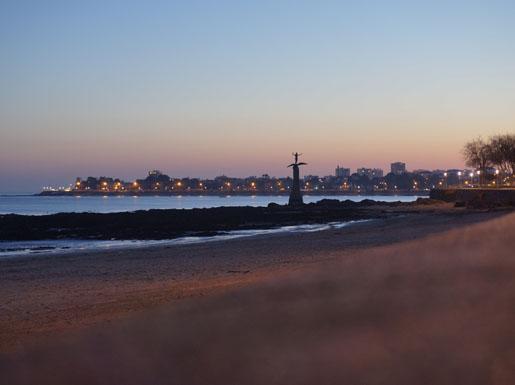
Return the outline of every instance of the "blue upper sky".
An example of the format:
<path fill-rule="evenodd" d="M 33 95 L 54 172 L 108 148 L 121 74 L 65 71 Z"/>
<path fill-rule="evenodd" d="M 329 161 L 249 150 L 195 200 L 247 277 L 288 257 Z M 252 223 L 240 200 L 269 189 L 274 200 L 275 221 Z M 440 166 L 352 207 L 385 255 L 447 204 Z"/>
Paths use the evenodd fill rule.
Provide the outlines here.
<path fill-rule="evenodd" d="M 309 173 L 329 174 L 335 165 L 383 167 L 396 160 L 406 161 L 409 168 L 437 168 L 462 166 L 460 150 L 462 143 L 473 136 L 515 131 L 515 2 L 511 1 L 211 1 L 1 1 L 0 10 L 0 190 L 38 190 L 43 184 L 62 184 L 75 176 L 108 174 L 130 178 L 143 175 L 147 169 L 159 168 L 175 176 L 198 176 L 262 174 L 285 175 L 290 152 L 297 150 L 306 153 Z"/>

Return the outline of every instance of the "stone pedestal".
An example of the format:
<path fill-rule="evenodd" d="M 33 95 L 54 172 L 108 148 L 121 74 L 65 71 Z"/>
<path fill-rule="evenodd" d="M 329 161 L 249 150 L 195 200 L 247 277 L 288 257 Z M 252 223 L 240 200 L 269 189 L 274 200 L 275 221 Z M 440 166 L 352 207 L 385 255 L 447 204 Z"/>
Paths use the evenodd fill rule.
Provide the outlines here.
<path fill-rule="evenodd" d="M 303 205 L 303 201 L 301 192 L 300 188 L 299 167 L 296 163 L 292 165 L 293 171 L 293 183 L 291 187 L 290 195 L 288 204 L 291 206 L 301 206 Z"/>

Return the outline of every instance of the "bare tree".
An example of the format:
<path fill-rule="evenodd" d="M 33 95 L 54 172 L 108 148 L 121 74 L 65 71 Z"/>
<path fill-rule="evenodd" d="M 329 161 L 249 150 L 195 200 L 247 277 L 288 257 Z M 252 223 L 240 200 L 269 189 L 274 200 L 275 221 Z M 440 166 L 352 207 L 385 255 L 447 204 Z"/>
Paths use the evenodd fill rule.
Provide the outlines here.
<path fill-rule="evenodd" d="M 505 134 L 503 135 L 497 135 L 490 138 L 489 147 L 490 147 L 489 154 L 490 159 L 492 164 L 496 165 L 504 174 L 509 175 L 513 174 L 515 171 L 515 134 Z"/>
<path fill-rule="evenodd" d="M 466 143 L 462 151 L 467 166 L 477 168 L 480 172 L 480 184 L 482 185 L 485 179 L 486 169 L 491 163 L 491 150 L 489 145 L 480 137 Z"/>

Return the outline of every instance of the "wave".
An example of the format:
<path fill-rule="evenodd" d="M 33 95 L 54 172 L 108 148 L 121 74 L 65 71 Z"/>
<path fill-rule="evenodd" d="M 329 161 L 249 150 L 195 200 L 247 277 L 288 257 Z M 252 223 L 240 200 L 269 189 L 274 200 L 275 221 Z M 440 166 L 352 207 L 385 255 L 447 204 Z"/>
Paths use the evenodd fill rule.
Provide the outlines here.
<path fill-rule="evenodd" d="M 97 251 L 119 249 L 128 249 L 167 245 L 185 245 L 220 241 L 264 235 L 301 232 L 315 232 L 333 229 L 339 229 L 357 223 L 367 222 L 371 220 L 355 220 L 357 221 L 334 222 L 319 224 L 310 224 L 286 226 L 267 229 L 260 229 L 238 230 L 223 232 L 208 236 L 187 236 L 164 240 L 80 240 L 74 239 L 52 240 L 24 241 L 4 241 L 0 242 L 0 258 L 44 254 L 67 253 L 81 251 Z"/>

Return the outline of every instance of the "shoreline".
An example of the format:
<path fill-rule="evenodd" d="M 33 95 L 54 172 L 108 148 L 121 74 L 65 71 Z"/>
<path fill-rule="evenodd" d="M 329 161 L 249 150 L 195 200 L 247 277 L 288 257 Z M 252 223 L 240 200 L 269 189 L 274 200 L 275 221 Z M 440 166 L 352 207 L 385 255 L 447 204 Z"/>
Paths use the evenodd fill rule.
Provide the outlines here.
<path fill-rule="evenodd" d="M 186 236 L 210 236 L 220 232 L 235 230 L 265 229 L 280 226 L 311 224 L 380 218 L 418 210 L 450 208 L 453 204 L 440 202 L 425 198 L 420 198 L 412 202 L 386 202 L 367 200 L 356 202 L 349 200 L 325 199 L 298 207 L 294 207 L 272 203 L 265 207 L 238 206 L 191 209 L 156 209 L 114 213 L 62 213 L 36 216 L 11 214 L 0 215 L 0 241 L 56 240 L 61 239 L 124 240 L 132 239 L 147 240 L 171 239 Z"/>
<path fill-rule="evenodd" d="M 503 216 L 512 211 L 467 211 L 460 209 L 441 208 L 437 210 L 419 210 L 399 216 L 393 216 L 341 228 L 308 233 L 275 234 L 192 245 L 175 245 L 97 252 L 79 252 L 62 255 L 38 255 L 0 260 L 0 281 L 2 281 L 3 301 L 0 311 L 0 352 L 27 347 L 34 343 L 68 331 L 78 330 L 128 317 L 155 307 L 187 298 L 195 298 L 234 289 L 293 272 L 322 266 L 331 261 L 350 258 L 375 249 L 414 241 L 457 228 Z"/>
<path fill-rule="evenodd" d="M 89 191 L 76 190 L 72 191 L 43 191 L 38 193 L 30 194 L 32 196 L 44 196 L 49 197 L 72 196 L 183 196 L 220 196 L 218 197 L 232 196 L 290 196 L 290 191 L 280 192 L 268 192 L 264 191 L 260 192 L 252 191 L 186 191 L 143 191 L 139 192 L 131 191 L 124 192 L 108 191 Z M 395 196 L 420 196 L 429 197 L 430 191 L 404 191 L 362 192 L 321 190 L 315 191 L 302 191 L 303 196 Z"/>
<path fill-rule="evenodd" d="M 168 239 L 156 240 L 143 240 L 135 239 L 106 241 L 102 240 L 63 239 L 51 240 L 9 241 L 0 241 L 0 259 L 28 257 L 33 256 L 60 255 L 81 252 L 93 252 L 98 253 L 116 250 L 131 250 L 178 245 L 189 245 L 216 242 L 235 239 L 256 237 L 277 234 L 315 232 L 340 228 L 375 219 L 365 219 L 352 221 L 284 226 L 280 226 L 262 229 L 232 230 L 221 232 L 211 235 L 204 234 L 197 236 L 186 236 Z"/>

